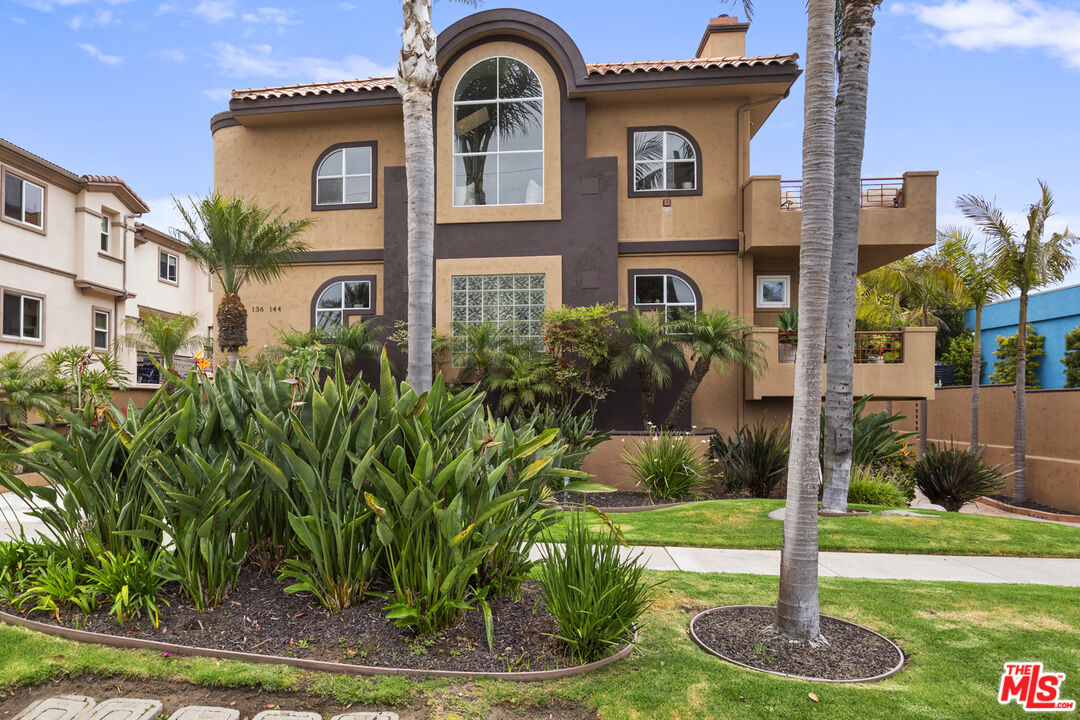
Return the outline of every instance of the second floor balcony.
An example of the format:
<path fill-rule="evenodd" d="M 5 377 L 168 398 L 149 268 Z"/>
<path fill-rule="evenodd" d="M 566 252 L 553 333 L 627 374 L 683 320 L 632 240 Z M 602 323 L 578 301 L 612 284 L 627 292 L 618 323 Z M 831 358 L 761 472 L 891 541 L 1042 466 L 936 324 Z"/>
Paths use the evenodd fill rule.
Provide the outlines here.
<path fill-rule="evenodd" d="M 860 196 L 860 273 L 874 268 L 934 245 L 936 237 L 936 172 L 908 172 L 898 178 L 870 178 L 862 180 Z M 786 181 L 777 176 L 753 176 L 744 185 L 743 198 L 745 250 L 758 255 L 796 255 L 800 244 L 803 199 L 801 180 Z"/>

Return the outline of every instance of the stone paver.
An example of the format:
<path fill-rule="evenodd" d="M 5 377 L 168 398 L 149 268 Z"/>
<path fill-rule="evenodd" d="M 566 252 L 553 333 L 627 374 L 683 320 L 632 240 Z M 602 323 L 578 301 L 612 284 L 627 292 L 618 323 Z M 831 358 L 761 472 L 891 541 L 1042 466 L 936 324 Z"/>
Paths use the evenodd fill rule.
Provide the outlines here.
<path fill-rule="evenodd" d="M 253 720 L 322 720 L 321 714 L 311 712 L 307 712 L 280 710 L 267 710 L 261 712 L 254 716 Z"/>
<path fill-rule="evenodd" d="M 187 706 L 179 709 L 170 716 L 169 720 L 238 720 L 239 716 L 239 710 L 231 708 L 204 706 Z"/>
<path fill-rule="evenodd" d="M 163 707 L 162 703 L 156 700 L 125 698 L 115 698 L 101 702 L 87 712 L 79 716 L 78 720 L 151 720 L 159 715 L 162 711 Z"/>
<path fill-rule="evenodd" d="M 335 716 L 331 720 L 399 720 L 399 714 L 392 712 L 357 712 L 355 713 L 348 713 Z"/>
<path fill-rule="evenodd" d="M 81 696 L 67 695 L 43 699 L 30 705 L 14 718 L 14 720 L 72 720 L 81 714 L 86 712 L 95 706 L 95 702 L 92 698 Z"/>

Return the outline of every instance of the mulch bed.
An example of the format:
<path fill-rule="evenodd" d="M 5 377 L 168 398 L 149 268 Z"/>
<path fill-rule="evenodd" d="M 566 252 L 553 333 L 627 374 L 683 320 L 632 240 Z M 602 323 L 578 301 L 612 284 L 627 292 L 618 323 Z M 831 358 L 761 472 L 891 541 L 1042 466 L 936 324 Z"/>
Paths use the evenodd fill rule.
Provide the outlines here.
<path fill-rule="evenodd" d="M 601 509 L 616 507 L 643 507 L 668 504 L 669 501 L 657 499 L 647 492 L 620 491 L 609 493 L 557 493 L 554 500 L 559 503 L 578 504 L 584 503 Z M 744 498 L 750 497 L 744 494 L 740 495 L 719 493 L 707 493 L 690 501 L 697 501 Z"/>
<path fill-rule="evenodd" d="M 700 642 L 726 659 L 768 672 L 831 681 L 855 681 L 869 679 L 893 671 L 904 658 L 897 647 L 881 636 L 864 628 L 833 618 L 821 616 L 821 631 L 829 644 L 816 648 L 801 644 L 793 644 L 765 629 L 774 622 L 774 607 L 733 607 L 719 609 L 696 618 L 692 627 Z"/>
<path fill-rule="evenodd" d="M 1015 507 L 1020 507 L 1049 513 L 1067 515 L 1072 515 L 1076 514 L 1065 510 L 1035 502 L 1029 499 L 1023 503 L 1015 503 L 1012 496 L 1001 494 L 987 496 L 1002 503 Z"/>
<path fill-rule="evenodd" d="M 336 614 L 323 609 L 308 593 L 286 594 L 283 589 L 292 583 L 279 581 L 248 565 L 242 570 L 236 591 L 218 607 L 200 614 L 193 609 L 175 584 L 168 584 L 161 595 L 171 606 L 162 606 L 160 626 L 156 631 L 146 616 L 130 619 L 122 626 L 102 607 L 89 616 L 63 614 L 59 623 L 45 613 L 20 613 L 12 607 L 3 607 L 6 612 L 71 628 L 198 647 L 362 665 L 430 670 L 457 670 L 469 672 L 509 672 L 556 669 L 574 665 L 565 655 L 560 642 L 551 636 L 558 630 L 554 618 L 543 606 L 539 584 L 526 580 L 516 601 L 507 597 L 490 600 L 494 621 L 494 653 L 488 650 L 483 615 L 479 610 L 465 612 L 456 625 L 433 636 L 418 637 L 413 631 L 395 626 L 382 610 L 385 600 L 370 596 L 361 604 Z"/>

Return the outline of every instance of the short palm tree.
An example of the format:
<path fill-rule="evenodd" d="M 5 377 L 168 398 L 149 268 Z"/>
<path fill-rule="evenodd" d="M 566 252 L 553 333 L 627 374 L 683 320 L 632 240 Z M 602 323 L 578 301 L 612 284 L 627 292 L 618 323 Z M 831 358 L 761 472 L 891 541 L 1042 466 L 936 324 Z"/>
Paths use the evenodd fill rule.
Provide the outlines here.
<path fill-rule="evenodd" d="M 355 375 L 355 363 L 361 359 L 378 357 L 382 349 L 382 344 L 376 340 L 377 319 L 363 319 L 347 324 L 340 324 L 327 327 L 316 327 L 306 331 L 288 331 L 279 333 L 279 343 L 292 352 L 318 344 L 323 346 L 328 350 L 325 367 L 331 370 L 340 361 L 347 379 L 351 380 Z"/>
<path fill-rule="evenodd" d="M 26 426 L 30 413 L 35 412 L 47 421 L 55 417 L 63 405 L 63 396 L 57 383 L 45 365 L 32 361 L 26 352 L 13 352 L 0 356 L 0 424 L 14 428 Z"/>
<path fill-rule="evenodd" d="M 502 357 L 502 366 L 500 372 L 491 376 L 489 380 L 490 389 L 499 393 L 499 409 L 506 417 L 520 410 L 529 411 L 541 402 L 556 397 L 561 389 L 555 379 L 555 363 L 549 355 L 537 352 L 530 343 L 520 343 L 507 348 Z"/>
<path fill-rule="evenodd" d="M 150 312 L 140 318 L 126 318 L 129 333 L 117 337 L 117 346 L 134 349 L 139 352 L 160 356 L 162 367 L 169 372 L 175 372 L 175 359 L 178 353 L 195 352 L 204 347 L 205 338 L 196 331 L 198 314 L 178 314 L 167 317 Z"/>
<path fill-rule="evenodd" d="M 964 291 L 955 270 L 941 253 L 935 252 L 918 257 L 907 257 L 866 273 L 862 277 L 865 283 L 873 289 L 896 295 L 904 306 L 910 309 L 904 318 L 905 322 L 916 323 L 924 327 L 945 327 L 945 322 L 933 312 L 933 308 L 944 301 L 956 299 Z"/>
<path fill-rule="evenodd" d="M 675 339 L 690 354 L 692 369 L 680 393 L 665 422 L 668 428 L 674 427 L 680 415 L 690 406 L 693 397 L 711 367 L 722 373 L 732 366 L 740 367 L 758 374 L 765 366 L 766 362 L 762 352 L 762 343 L 750 337 L 752 327 L 739 317 L 724 310 L 700 311 L 693 318 L 675 323 Z"/>
<path fill-rule="evenodd" d="M 614 365 L 624 367 L 631 364 L 636 370 L 641 384 L 640 410 L 643 430 L 650 426 L 657 390 L 665 388 L 672 382 L 673 368 L 685 368 L 686 360 L 677 336 L 671 333 L 672 327 L 664 321 L 662 314 L 657 312 L 642 312 L 633 307 L 626 316 L 622 332 L 625 348 L 622 358 Z"/>
<path fill-rule="evenodd" d="M 219 345 L 227 353 L 230 368 L 235 368 L 240 348 L 247 345 L 247 311 L 238 294 L 248 282 L 267 283 L 281 276 L 289 266 L 295 254 L 307 249 L 308 245 L 297 236 L 311 225 L 310 219 L 288 220 L 284 217 L 287 211 L 277 212 L 275 208 L 262 208 L 254 203 L 217 192 L 206 198 L 190 200 L 192 207 L 188 208 L 180 200 L 175 202 L 188 227 L 179 231 L 189 245 L 187 255 L 200 264 L 215 277 L 224 294 L 216 314 L 216 326 Z"/>
<path fill-rule="evenodd" d="M 1062 281 L 1075 264 L 1070 248 L 1080 240 L 1067 229 L 1045 239 L 1045 224 L 1053 212 L 1054 198 L 1046 183 L 1039 180 L 1041 192 L 1039 199 L 1028 207 L 1026 230 L 1021 234 L 994 203 L 976 195 L 964 195 L 957 199 L 957 206 L 963 214 L 986 234 L 991 244 L 990 255 L 1006 287 L 1020 292 L 1018 328 L 1027 328 L 1028 297 L 1033 290 Z M 1026 465 L 1026 334 L 1018 331 L 1017 344 L 1014 433 L 1014 456 L 1013 493 L 1014 502 L 1021 503 L 1027 501 Z"/>
<path fill-rule="evenodd" d="M 505 355 L 513 344 L 512 325 L 497 325 L 494 321 L 486 320 L 479 324 L 455 323 L 453 328 L 454 336 L 454 352 L 460 367 L 459 380 L 466 382 L 486 383 L 491 374 L 500 369 Z"/>

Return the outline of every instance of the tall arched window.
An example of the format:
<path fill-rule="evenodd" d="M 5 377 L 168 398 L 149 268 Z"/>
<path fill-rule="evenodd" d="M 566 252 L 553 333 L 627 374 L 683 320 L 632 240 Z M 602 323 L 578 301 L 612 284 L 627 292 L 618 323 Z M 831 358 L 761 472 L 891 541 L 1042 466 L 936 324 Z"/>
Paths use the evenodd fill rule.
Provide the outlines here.
<path fill-rule="evenodd" d="M 542 204 L 544 200 L 543 91 L 538 75 L 526 64 L 513 58 L 498 56 L 479 61 L 464 73 L 454 92 L 453 206 L 532 204 Z"/>

